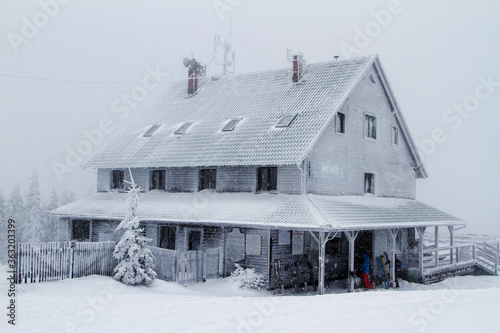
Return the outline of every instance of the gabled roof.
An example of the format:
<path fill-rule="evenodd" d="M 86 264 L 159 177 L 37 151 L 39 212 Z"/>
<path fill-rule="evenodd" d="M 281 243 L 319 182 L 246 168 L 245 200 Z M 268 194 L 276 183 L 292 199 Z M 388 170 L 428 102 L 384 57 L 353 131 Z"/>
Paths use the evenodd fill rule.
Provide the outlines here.
<path fill-rule="evenodd" d="M 140 195 L 137 213 L 140 220 L 201 224 L 206 225 L 219 225 L 310 230 L 364 230 L 425 226 L 452 225 L 460 225 L 464 223 L 456 218 L 415 200 L 357 196 L 334 196 L 304 195 L 237 193 L 216 193 L 210 190 L 195 193 L 176 193 L 148 192 Z M 61 216 L 121 220 L 125 215 L 127 193 L 98 193 L 86 198 L 57 209 L 51 213 Z M 200 195 L 206 204 L 201 208 L 192 203 L 200 201 Z"/>
<path fill-rule="evenodd" d="M 347 60 L 341 60 L 308 65 L 303 78 L 297 83 L 292 83 L 288 69 L 276 70 L 214 78 L 204 78 L 195 94 L 187 95 L 187 80 L 175 82 L 151 105 L 86 162 L 85 166 L 103 168 L 146 167 L 177 167 L 298 164 L 302 162 L 345 101 L 370 67 L 375 63 L 378 70 L 382 71 L 377 56 L 368 56 Z M 421 164 L 401 117 L 400 123 L 418 168 Z M 298 114 L 288 127 L 275 127 L 276 123 L 286 114 Z M 194 122 L 184 134 L 176 136 L 175 131 L 187 121 Z M 241 119 L 232 131 L 221 131 L 231 119 Z M 145 137 L 144 133 L 155 124 L 162 124 L 151 137 Z M 395 100 L 381 72 L 391 102 Z M 395 113 L 399 115 L 397 104 L 393 102 Z M 419 176 L 426 177 L 422 167 Z"/>

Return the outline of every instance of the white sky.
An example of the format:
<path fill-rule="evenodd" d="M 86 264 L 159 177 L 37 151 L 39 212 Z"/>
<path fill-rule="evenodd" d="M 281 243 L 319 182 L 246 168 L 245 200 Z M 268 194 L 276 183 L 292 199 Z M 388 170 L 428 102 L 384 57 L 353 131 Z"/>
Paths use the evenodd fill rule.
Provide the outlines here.
<path fill-rule="evenodd" d="M 212 57 L 214 33 L 226 36 L 229 30 L 229 13 L 225 11 L 220 19 L 214 4 L 233 4 L 233 44 L 236 49 L 236 73 L 287 67 L 286 48 L 303 52 L 308 63 L 330 60 L 336 55 L 342 55 L 341 43 L 355 46 L 356 30 L 377 26 L 373 13 L 388 9 L 392 1 L 382 0 L 337 1 L 201 0 L 197 1 L 145 0 L 70 1 L 62 6 L 30 37 L 15 50 L 8 38 L 10 32 L 22 37 L 25 21 L 44 20 L 39 1 L 0 0 L 0 186 L 7 198 L 16 182 L 26 191 L 31 169 L 39 170 L 43 194 L 47 197 L 53 187 L 72 190 L 83 196 L 96 186 L 94 171 L 75 168 L 59 181 L 51 167 L 52 162 L 65 163 L 67 145 L 74 149 L 86 138 L 81 131 L 96 129 L 103 118 L 109 118 L 117 127 L 122 121 L 111 110 L 111 103 L 141 82 L 149 67 L 169 72 L 174 80 L 185 79 L 186 71 L 181 59 L 192 54 L 203 63 L 208 63 Z M 450 126 L 457 123 L 444 121 L 443 116 L 450 107 L 472 100 L 481 77 L 500 83 L 500 37 L 500 1 L 400 0 L 397 14 L 393 14 L 389 23 L 374 32 L 367 42 L 354 56 L 378 53 L 415 141 L 420 142 L 430 138 L 434 129 L 441 128 L 447 140 L 437 144 L 435 152 L 423 158 L 430 178 L 418 181 L 417 199 L 464 219 L 470 232 L 486 232 L 500 234 L 500 219 L 496 212 L 500 162 L 497 145 L 500 140 L 499 122 L 500 86 L 496 87 L 456 129 Z M 10 75 L 75 81 L 130 82 L 124 84 L 61 82 L 10 77 Z M 220 67 L 211 65 L 208 70 L 211 75 L 220 72 Z M 141 107 L 162 89 L 155 89 Z M 41 0 L 53 4 L 55 0 Z"/>

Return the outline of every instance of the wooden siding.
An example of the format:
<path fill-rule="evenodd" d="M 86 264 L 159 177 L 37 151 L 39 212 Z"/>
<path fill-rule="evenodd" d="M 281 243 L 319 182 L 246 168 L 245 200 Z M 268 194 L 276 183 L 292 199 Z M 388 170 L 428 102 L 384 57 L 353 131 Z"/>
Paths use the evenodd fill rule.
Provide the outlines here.
<path fill-rule="evenodd" d="M 98 169 L 97 172 L 97 191 L 100 192 L 107 192 L 110 190 L 111 184 L 110 185 L 111 179 L 111 169 Z"/>
<path fill-rule="evenodd" d="M 280 282 L 286 287 L 292 286 L 294 281 L 293 274 L 295 267 L 301 266 L 305 256 L 309 261 L 313 271 L 309 272 L 313 276 L 318 276 L 313 272 L 317 270 L 318 252 L 313 250 L 312 246 L 315 246 L 310 242 L 314 242 L 309 232 L 304 232 L 304 249 L 303 254 L 292 255 L 292 238 L 290 240 L 290 244 L 284 245 L 279 245 L 278 242 L 279 234 L 278 230 L 271 230 L 270 232 L 271 242 L 270 240 L 271 245 L 270 270 L 269 274 L 273 274 L 273 269 L 272 267 L 275 260 L 280 260 Z M 271 276 L 268 286 L 271 288 L 278 287 L 275 280 L 273 284 L 273 278 L 277 280 L 277 276 Z M 290 238 L 292 237 L 292 230 L 289 230 Z M 306 272 L 298 272 L 299 275 Z M 299 280 L 303 278 L 302 274 L 299 278 Z"/>
<path fill-rule="evenodd" d="M 102 233 L 108 233 L 113 234 L 113 241 L 117 241 L 120 239 L 119 236 L 115 231 L 119 223 L 119 221 L 102 220 L 92 220 L 91 233 L 91 241 L 94 242 L 99 242 L 99 234 Z"/>
<path fill-rule="evenodd" d="M 58 218 L 58 238 L 57 240 L 62 242 L 66 241 L 70 241 L 72 224 L 69 218 L 61 217 L 62 218 Z"/>
<path fill-rule="evenodd" d="M 221 167 L 217 168 L 217 191 L 222 192 L 254 192 L 256 189 L 256 185 L 257 175 L 255 167 L 250 167 L 242 166 L 240 167 Z"/>
<path fill-rule="evenodd" d="M 166 176 L 166 186 L 168 192 L 194 192 L 198 191 L 199 172 L 197 168 L 173 168 L 167 169 Z"/>
<path fill-rule="evenodd" d="M 240 167 L 217 167 L 217 192 L 255 192 L 257 179 L 257 166 L 242 166 Z M 199 168 L 189 168 L 174 168 L 166 169 L 166 190 L 169 192 L 197 192 L 199 180 Z M 288 194 L 301 194 L 301 170 L 295 165 L 286 165 L 284 166 L 278 166 L 278 192 Z M 149 191 L 150 183 L 150 174 L 152 170 L 161 170 L 157 168 L 152 168 L 144 169 L 140 168 L 138 169 L 131 169 L 134 180 L 139 187 L 144 191 Z M 110 191 L 111 173 L 111 169 L 98 169 L 98 191 L 103 192 Z M 125 180 L 130 182 L 130 176 L 127 170 L 125 173 Z"/>
<path fill-rule="evenodd" d="M 280 193 L 291 194 L 301 194 L 301 181 L 302 173 L 300 169 L 295 165 L 285 165 L 278 167 L 278 190 Z"/>
<path fill-rule="evenodd" d="M 336 133 L 334 120 L 327 128 L 313 149 L 308 159 L 309 163 L 307 189 L 309 193 L 328 195 L 364 195 L 364 173 L 375 173 L 375 195 L 385 197 L 415 198 L 416 176 L 413 166 L 413 160 L 408 145 L 399 129 L 399 145 L 392 145 L 392 127 L 399 128 L 396 118 L 392 113 L 391 106 L 374 68 L 372 68 L 356 88 L 340 111 L 345 114 L 345 134 Z M 376 124 L 377 135 L 376 140 L 364 137 L 365 114 L 376 116 Z M 368 79 L 371 74 L 377 79 L 375 84 Z M 327 172 L 316 172 L 319 169 Z"/>
<path fill-rule="evenodd" d="M 135 168 L 131 170 L 132 176 L 134 180 L 138 187 L 140 187 L 142 191 L 149 191 L 149 186 L 150 182 L 149 178 L 150 170 L 152 169 Z M 130 174 L 127 169 L 125 172 L 125 180 L 131 183 Z M 125 188 L 129 187 L 130 185 L 131 184 L 125 183 Z"/>
<path fill-rule="evenodd" d="M 260 255 L 252 255 L 246 254 L 244 260 L 238 262 L 242 267 L 247 268 L 255 268 L 255 272 L 262 274 L 267 281 L 269 274 L 269 231 L 260 229 L 251 229 L 239 228 L 240 232 L 246 236 L 249 235 L 259 235 L 261 238 L 261 248 Z M 224 250 L 225 266 L 224 276 L 228 276 L 236 269 L 235 262 L 227 258 L 226 252 L 231 250 L 227 248 Z M 228 228 L 225 234 L 225 242 L 227 245 L 227 239 L 228 235 L 234 228 Z"/>

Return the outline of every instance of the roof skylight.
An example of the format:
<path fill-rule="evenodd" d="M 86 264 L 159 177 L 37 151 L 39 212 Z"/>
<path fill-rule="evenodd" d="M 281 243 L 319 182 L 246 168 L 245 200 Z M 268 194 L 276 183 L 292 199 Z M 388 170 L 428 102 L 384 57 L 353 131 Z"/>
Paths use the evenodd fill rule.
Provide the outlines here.
<path fill-rule="evenodd" d="M 154 124 L 149 127 L 149 128 L 143 135 L 143 137 L 151 137 L 158 129 L 161 125 L 162 124 Z"/>
<path fill-rule="evenodd" d="M 222 129 L 222 131 L 233 131 L 237 125 L 241 120 L 243 118 L 232 118 Z"/>
<path fill-rule="evenodd" d="M 296 113 L 294 114 L 288 114 L 284 116 L 276 123 L 275 127 L 289 127 L 295 118 L 296 118 L 297 114 Z"/>
<path fill-rule="evenodd" d="M 194 123 L 192 122 L 184 122 L 173 134 L 180 135 L 184 134 L 189 127 Z"/>

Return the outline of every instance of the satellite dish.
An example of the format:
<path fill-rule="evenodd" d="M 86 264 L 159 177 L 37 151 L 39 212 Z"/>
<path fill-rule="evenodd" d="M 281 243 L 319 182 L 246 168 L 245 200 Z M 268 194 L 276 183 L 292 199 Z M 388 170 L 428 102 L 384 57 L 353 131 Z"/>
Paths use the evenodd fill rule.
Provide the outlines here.
<path fill-rule="evenodd" d="M 183 63 L 185 67 L 189 67 L 191 64 L 191 60 L 187 58 L 184 58 Z"/>

